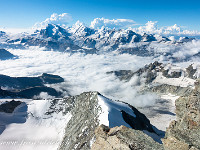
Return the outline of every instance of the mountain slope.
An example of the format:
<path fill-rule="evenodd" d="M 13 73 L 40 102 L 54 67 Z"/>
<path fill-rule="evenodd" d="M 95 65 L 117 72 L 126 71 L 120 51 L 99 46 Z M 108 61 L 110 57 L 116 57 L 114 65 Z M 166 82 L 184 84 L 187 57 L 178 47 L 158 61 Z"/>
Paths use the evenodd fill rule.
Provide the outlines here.
<path fill-rule="evenodd" d="M 87 92 L 75 97 L 70 97 L 67 99 L 74 107 L 71 112 L 72 117 L 69 121 L 65 128 L 65 135 L 63 139 L 62 143 L 59 150 L 76 149 L 90 149 L 91 146 L 94 140 L 94 133 L 95 129 L 98 125 L 103 124 L 111 127 L 123 125 L 132 128 L 139 130 L 145 130 L 151 133 L 157 135 L 153 128 L 148 119 L 141 113 L 131 106 L 122 102 L 117 102 L 106 98 L 97 92 Z"/>

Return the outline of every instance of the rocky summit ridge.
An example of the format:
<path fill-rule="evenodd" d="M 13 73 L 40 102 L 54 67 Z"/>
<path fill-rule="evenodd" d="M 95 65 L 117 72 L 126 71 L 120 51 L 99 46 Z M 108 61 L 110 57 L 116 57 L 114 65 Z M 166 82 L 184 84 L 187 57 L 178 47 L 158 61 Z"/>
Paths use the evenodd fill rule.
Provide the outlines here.
<path fill-rule="evenodd" d="M 153 128 L 149 120 L 145 116 L 132 106 L 129 105 L 122 102 L 116 102 L 106 98 L 97 92 L 85 92 L 80 95 L 72 97 L 67 98 L 65 101 L 70 104 L 71 108 L 70 112 L 71 114 L 71 118 L 67 124 L 66 124 L 64 137 L 60 146 L 59 150 L 69 150 L 69 149 L 73 150 L 84 149 L 82 150 L 90 149 L 92 145 L 95 140 L 95 130 L 103 121 L 107 120 L 109 122 L 105 122 L 107 126 L 115 126 L 119 124 L 140 130 L 144 135 L 143 130 L 156 135 L 156 133 Z M 104 106 L 99 103 L 103 98 L 104 102 Z M 109 118 L 110 115 L 111 117 L 114 111 L 115 115 L 115 118 Z M 107 106 L 108 110 L 104 109 L 105 106 Z M 65 110 L 69 109 L 66 106 Z M 103 118 L 101 117 L 103 113 Z M 124 112 L 125 114 L 121 113 Z"/>
<path fill-rule="evenodd" d="M 100 149 L 109 150 L 121 149 L 128 150 L 139 150 L 137 149 L 146 150 L 156 150 L 154 149 L 163 150 L 200 150 L 200 81 L 198 80 L 195 84 L 195 89 L 188 95 L 183 96 L 176 100 L 176 111 L 177 119 L 171 122 L 169 126 L 166 131 L 165 137 L 162 140 L 163 144 L 159 144 L 154 141 L 149 137 L 142 132 L 137 130 L 131 129 L 123 126 L 111 128 L 103 125 L 99 126 L 95 131 L 96 141 L 92 146 L 92 150 Z"/>

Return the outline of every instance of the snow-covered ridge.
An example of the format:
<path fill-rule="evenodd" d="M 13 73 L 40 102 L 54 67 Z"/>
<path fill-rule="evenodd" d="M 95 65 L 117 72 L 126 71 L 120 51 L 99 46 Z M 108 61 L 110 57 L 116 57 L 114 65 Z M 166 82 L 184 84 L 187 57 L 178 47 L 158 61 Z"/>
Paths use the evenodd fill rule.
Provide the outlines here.
<path fill-rule="evenodd" d="M 101 95 L 98 95 L 98 100 L 99 100 L 98 104 L 101 106 L 102 110 L 102 112 L 99 117 L 100 123 L 101 124 L 103 124 L 107 126 L 112 127 L 123 125 L 128 127 L 131 128 L 131 126 L 124 121 L 121 111 L 124 111 L 130 115 L 134 117 L 136 117 L 136 116 L 133 111 L 128 105 L 121 102 L 113 101 L 112 101 Z"/>
<path fill-rule="evenodd" d="M 90 142 L 94 137 L 94 131 L 97 126 L 101 124 L 107 125 L 111 127 L 124 125 L 125 126 L 139 130 L 146 130 L 150 132 L 155 133 L 149 121 L 145 116 L 132 106 L 122 102 L 114 101 L 103 96 L 97 92 L 86 92 L 79 95 L 71 97 L 61 99 L 41 100 L 19 99 L 22 103 L 16 107 L 13 113 L 0 112 L 0 125 L 1 133 L 0 140 L 1 142 L 5 141 L 10 142 L 14 141 L 16 145 L 8 144 L 0 144 L 0 149 L 10 150 L 14 150 L 19 148 L 23 150 L 28 149 L 33 149 L 37 148 L 38 150 L 42 149 L 47 148 L 51 150 L 56 149 L 60 146 L 61 149 L 65 149 L 66 147 L 70 149 L 72 148 L 79 149 L 82 142 L 85 142 L 84 146 L 88 147 L 92 146 Z M 0 99 L 1 103 L 12 100 L 4 99 L 6 100 Z"/>

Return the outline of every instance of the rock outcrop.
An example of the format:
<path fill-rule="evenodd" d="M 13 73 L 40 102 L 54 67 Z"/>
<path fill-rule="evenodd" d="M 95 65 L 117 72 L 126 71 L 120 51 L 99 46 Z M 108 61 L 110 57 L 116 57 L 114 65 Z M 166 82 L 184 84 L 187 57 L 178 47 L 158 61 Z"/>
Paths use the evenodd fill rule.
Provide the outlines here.
<path fill-rule="evenodd" d="M 92 146 L 91 150 L 156 150 L 164 150 L 162 144 L 160 144 L 156 142 L 150 137 L 142 132 L 143 131 L 135 130 L 122 126 L 118 127 L 110 128 L 106 126 L 102 125 L 97 128 L 96 128 L 95 132 L 96 140 Z"/>
<path fill-rule="evenodd" d="M 180 89 L 175 88 L 167 92 L 173 92 L 177 91 L 180 95 L 181 92 L 183 96 L 176 100 L 176 110 L 177 120 L 171 122 L 169 127 L 167 128 L 165 136 L 162 140 L 163 144 L 156 143 L 153 139 L 142 132 L 137 130 L 131 129 L 123 126 L 111 128 L 103 125 L 99 126 L 95 131 L 96 140 L 92 146 L 92 150 L 112 150 L 116 149 L 133 150 L 137 149 L 146 150 L 144 149 L 153 150 L 157 149 L 170 150 L 200 150 L 200 80 L 195 83 L 195 89 L 193 90 L 185 88 Z M 185 92 L 185 94 L 182 93 Z"/>
<path fill-rule="evenodd" d="M 141 113 L 136 109 L 134 107 L 122 102 L 117 101 L 113 101 L 107 98 L 103 97 L 100 93 L 96 92 L 85 92 L 80 95 L 67 98 L 64 102 L 65 103 L 64 108 L 64 112 L 71 112 L 71 118 L 67 124 L 66 124 L 64 137 L 59 149 L 62 150 L 86 150 L 90 149 L 92 144 L 95 139 L 95 130 L 101 123 L 103 120 L 107 126 L 118 126 L 125 125 L 130 127 L 130 129 L 126 128 L 127 132 L 133 128 L 139 130 L 134 132 L 138 135 L 141 134 L 145 134 L 141 131 L 146 130 L 148 133 L 156 135 L 152 125 L 151 125 L 149 120 L 145 116 L 145 115 Z M 144 139 L 140 139 L 141 142 L 148 137 L 146 134 Z M 135 133 L 129 135 L 129 137 L 134 136 Z M 157 142 L 152 142 L 153 144 Z M 150 140 L 153 141 L 153 139 Z"/>
<path fill-rule="evenodd" d="M 129 81 L 133 76 L 137 76 L 146 78 L 145 83 L 147 83 L 147 84 L 152 82 L 157 76 L 157 72 L 162 71 L 163 69 L 162 63 L 160 63 L 156 61 L 153 63 L 148 64 L 150 65 L 146 65 L 142 68 L 141 68 L 135 72 L 134 72 L 130 70 L 123 70 L 107 72 L 108 74 L 113 73 L 114 73 L 114 75 L 118 77 L 120 80 L 124 80 Z"/>
<path fill-rule="evenodd" d="M 155 63 L 151 63 L 147 65 L 146 65 L 142 68 L 141 68 L 134 72 L 135 71 L 129 70 L 120 70 L 107 72 L 107 74 L 113 74 L 118 78 L 121 80 L 129 81 L 133 76 L 137 76 L 141 79 L 143 78 L 145 79 L 145 83 L 148 84 L 152 83 L 155 80 L 159 73 L 163 76 L 161 77 L 171 78 L 175 78 L 186 77 L 192 79 L 196 79 L 198 78 L 197 71 L 198 73 L 197 69 L 194 69 L 192 65 L 191 65 L 184 69 L 185 68 L 180 68 L 171 64 L 166 64 L 160 63 L 157 61 L 153 62 Z M 143 80 L 142 81 L 143 83 Z"/>
<path fill-rule="evenodd" d="M 169 128 L 167 128 L 165 137 L 162 141 L 164 146 L 166 150 L 196 150 L 200 149 L 200 82 L 198 81 L 195 86 L 196 86 L 194 90 L 191 95 L 182 97 L 176 100 L 176 110 L 177 120 L 171 122 Z"/>

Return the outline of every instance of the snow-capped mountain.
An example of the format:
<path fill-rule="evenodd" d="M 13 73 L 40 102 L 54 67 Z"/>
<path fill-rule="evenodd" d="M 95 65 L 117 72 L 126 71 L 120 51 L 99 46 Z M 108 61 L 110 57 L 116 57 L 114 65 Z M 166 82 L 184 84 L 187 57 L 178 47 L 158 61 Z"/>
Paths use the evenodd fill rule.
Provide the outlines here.
<path fill-rule="evenodd" d="M 37 29 L 32 33 L 27 33 L 19 34 L 14 36 L 8 35 L 4 32 L 1 32 L 0 36 L 0 40 L 2 41 L 0 46 L 3 48 L 24 48 L 28 46 L 37 46 L 44 47 L 49 50 L 76 52 L 97 53 L 101 53 L 111 51 L 116 51 L 119 53 L 127 53 L 139 55 L 143 55 L 145 52 L 147 56 L 157 52 L 154 50 L 147 50 L 148 48 L 151 49 L 151 43 L 170 45 L 175 45 L 173 46 L 179 45 L 183 43 L 192 41 L 194 39 L 185 37 L 179 40 L 175 40 L 170 37 L 165 37 L 161 35 L 153 34 L 139 34 L 130 29 L 110 29 L 103 27 L 99 29 L 95 29 L 88 27 L 79 21 L 71 27 L 63 27 L 58 25 L 52 24 L 48 24 L 42 28 Z"/>

